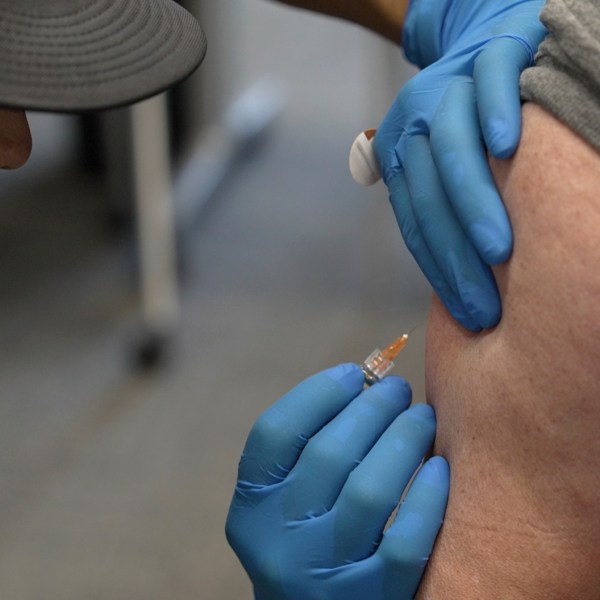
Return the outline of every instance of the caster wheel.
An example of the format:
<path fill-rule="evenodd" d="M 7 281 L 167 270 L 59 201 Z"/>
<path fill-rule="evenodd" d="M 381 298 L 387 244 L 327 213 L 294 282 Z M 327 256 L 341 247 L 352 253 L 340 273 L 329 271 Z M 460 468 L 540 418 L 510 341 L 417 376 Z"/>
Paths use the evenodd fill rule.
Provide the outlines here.
<path fill-rule="evenodd" d="M 145 371 L 156 369 L 165 363 L 167 354 L 168 342 L 166 336 L 154 333 L 146 333 L 136 345 L 134 358 L 136 367 L 140 370 Z"/>

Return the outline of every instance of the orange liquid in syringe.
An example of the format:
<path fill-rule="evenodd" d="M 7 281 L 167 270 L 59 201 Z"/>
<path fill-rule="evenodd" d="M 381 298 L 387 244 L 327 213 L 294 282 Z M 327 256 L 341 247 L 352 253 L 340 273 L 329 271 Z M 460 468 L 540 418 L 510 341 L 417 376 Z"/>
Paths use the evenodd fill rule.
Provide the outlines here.
<path fill-rule="evenodd" d="M 381 353 L 387 360 L 392 361 L 400 352 L 404 348 L 408 342 L 408 335 L 404 334 L 384 349 Z"/>

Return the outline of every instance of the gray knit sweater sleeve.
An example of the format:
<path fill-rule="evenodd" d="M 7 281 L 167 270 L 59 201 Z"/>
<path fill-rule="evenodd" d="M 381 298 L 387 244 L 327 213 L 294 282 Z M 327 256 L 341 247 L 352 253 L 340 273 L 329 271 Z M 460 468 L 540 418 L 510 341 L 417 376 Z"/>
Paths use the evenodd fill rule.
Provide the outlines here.
<path fill-rule="evenodd" d="M 535 66 L 524 71 L 521 77 L 521 93 L 524 100 L 529 100 L 541 105 L 579 134 L 600 151 L 600 0 L 548 0 L 540 16 L 549 33 L 539 48 Z"/>

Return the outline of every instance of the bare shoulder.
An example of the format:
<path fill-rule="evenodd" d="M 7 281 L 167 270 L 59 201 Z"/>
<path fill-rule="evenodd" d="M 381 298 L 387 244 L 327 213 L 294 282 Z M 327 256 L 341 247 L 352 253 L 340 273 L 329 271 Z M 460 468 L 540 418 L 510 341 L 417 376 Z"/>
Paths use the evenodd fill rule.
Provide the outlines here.
<path fill-rule="evenodd" d="M 600 153 L 561 122 L 537 105 L 527 103 L 523 109 L 523 131 L 517 153 L 509 160 L 491 160 L 491 167 L 512 224 L 514 239 L 513 253 L 508 261 L 494 269 L 502 300 L 503 314 L 497 329 L 477 335 L 470 334 L 458 326 L 436 303 L 432 312 L 428 340 L 428 387 L 435 393 L 435 382 L 440 379 L 438 369 L 455 357 L 453 366 L 456 370 L 474 372 L 486 369 L 506 380 L 506 373 L 512 373 L 511 379 L 527 387 L 518 391 L 529 396 L 549 397 L 561 392 L 570 395 L 577 393 L 573 386 L 582 386 L 581 393 L 587 397 L 600 392 L 597 370 L 600 363 L 600 200 Z M 564 391 L 557 387 L 557 368 L 563 372 Z"/>
<path fill-rule="evenodd" d="M 429 328 L 427 356 L 428 386 L 434 397 L 442 366 L 452 364 L 455 370 L 473 372 L 489 366 L 495 374 L 504 365 L 503 372 L 523 373 L 539 394 L 552 380 L 557 365 L 570 372 L 569 380 L 588 382 L 589 373 L 596 374 L 600 358 L 600 197 L 600 153 L 561 122 L 537 105 L 527 103 L 523 108 L 523 130 L 520 145 L 515 155 L 509 160 L 491 160 L 492 171 L 511 220 L 514 237 L 514 249 L 509 261 L 494 269 L 504 309 L 501 321 L 496 329 L 477 335 L 467 332 L 452 320 L 438 302 L 434 303 Z"/>
<path fill-rule="evenodd" d="M 502 325 L 512 350 L 516 347 L 532 350 L 532 344 L 539 343 L 536 354 L 545 347 L 560 347 L 564 358 L 548 356 L 548 366 L 563 362 L 569 354 L 578 356 L 578 364 L 589 367 L 598 363 L 600 332 L 600 219 L 600 153 L 561 122 L 537 105 L 525 104 L 523 111 L 523 132 L 519 149 L 512 159 L 505 161 L 492 161 L 492 169 L 512 223 L 515 243 L 513 255 L 508 263 L 498 269 L 496 274 L 503 299 L 504 315 Z"/>
<path fill-rule="evenodd" d="M 600 438 L 596 431 L 600 416 L 598 367 L 600 360 L 600 153 L 539 106 L 524 105 L 522 139 L 517 153 L 510 160 L 492 161 L 492 169 L 513 226 L 514 250 L 510 260 L 495 269 L 504 312 L 498 327 L 475 335 L 456 324 L 437 299 L 433 304 L 427 332 L 426 377 L 428 400 L 435 406 L 438 423 L 435 451 L 449 458 L 452 471 L 452 491 L 444 526 L 418 598 L 498 599 L 498 581 L 502 581 L 503 598 L 596 598 L 599 578 L 597 537 L 600 533 Z"/>
<path fill-rule="evenodd" d="M 530 216 L 533 210 L 538 217 L 543 217 L 540 227 L 548 226 L 555 215 L 561 219 L 578 217 L 585 209 L 589 218 L 600 219 L 600 198 L 597 193 L 600 180 L 600 153 L 564 124 L 538 105 L 528 103 L 523 106 L 523 132 L 518 151 L 512 159 L 503 161 L 492 159 L 491 164 L 499 189 L 508 209 L 514 226 L 519 227 L 521 217 Z"/>

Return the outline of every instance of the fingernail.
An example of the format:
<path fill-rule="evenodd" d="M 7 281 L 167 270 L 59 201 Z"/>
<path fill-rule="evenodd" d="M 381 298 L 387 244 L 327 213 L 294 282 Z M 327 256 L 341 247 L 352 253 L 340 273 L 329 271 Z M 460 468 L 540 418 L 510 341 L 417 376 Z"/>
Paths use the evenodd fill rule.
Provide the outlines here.
<path fill-rule="evenodd" d="M 361 388 L 364 382 L 364 375 L 359 366 L 353 363 L 344 363 L 323 371 L 323 374 L 327 376 L 331 379 L 341 384 L 349 390 L 354 391 Z"/>

